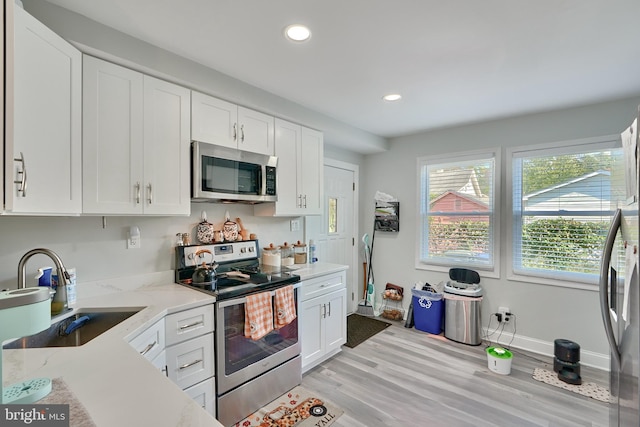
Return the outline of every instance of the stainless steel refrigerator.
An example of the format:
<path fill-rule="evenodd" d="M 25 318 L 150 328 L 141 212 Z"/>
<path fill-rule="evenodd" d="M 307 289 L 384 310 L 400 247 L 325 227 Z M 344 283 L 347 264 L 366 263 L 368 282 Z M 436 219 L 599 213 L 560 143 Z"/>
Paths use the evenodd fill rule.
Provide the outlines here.
<path fill-rule="evenodd" d="M 607 237 L 600 272 L 600 304 L 605 330 L 610 347 L 610 390 L 611 394 L 610 415 L 610 426 L 640 426 L 639 370 L 640 354 L 640 286 L 637 261 L 640 248 L 638 201 L 638 129 L 637 120 L 621 134 L 623 149 L 623 166 L 615 168 L 618 173 L 625 173 L 626 197 L 621 197 Z"/>

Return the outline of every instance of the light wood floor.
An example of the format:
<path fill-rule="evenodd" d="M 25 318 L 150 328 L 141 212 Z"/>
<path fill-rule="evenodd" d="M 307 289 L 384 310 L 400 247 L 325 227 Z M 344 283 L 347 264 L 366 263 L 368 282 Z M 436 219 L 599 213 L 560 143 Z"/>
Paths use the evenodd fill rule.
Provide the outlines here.
<path fill-rule="evenodd" d="M 335 403 L 345 412 L 334 424 L 335 427 L 416 426 L 489 426 L 493 427 L 524 426 L 608 426 L 608 404 L 533 380 L 532 373 L 535 367 L 553 370 L 552 359 L 515 351 L 510 376 L 498 375 L 487 368 L 486 345 L 472 346 L 457 343 L 416 330 L 405 328 L 400 322 L 393 325 L 353 349 L 342 346 L 344 351 L 303 375 L 302 385 Z M 581 366 L 581 375 L 584 382 L 591 382 L 607 387 L 608 372 Z"/>

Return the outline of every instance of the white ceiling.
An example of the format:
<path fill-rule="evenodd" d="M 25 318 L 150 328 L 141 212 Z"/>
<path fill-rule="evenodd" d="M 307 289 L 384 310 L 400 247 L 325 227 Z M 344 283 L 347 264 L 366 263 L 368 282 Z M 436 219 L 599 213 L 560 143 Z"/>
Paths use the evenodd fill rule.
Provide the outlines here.
<path fill-rule="evenodd" d="M 430 129 L 631 96 L 640 94 L 640 0 L 282 0 L 258 1 L 236 0 L 48 0 L 121 31 L 376 135 L 392 137 Z M 312 39 L 304 44 L 292 44 L 283 38 L 283 28 L 292 23 L 304 23 L 312 29 Z M 389 92 L 400 92 L 404 99 L 395 103 L 383 102 L 380 97 Z"/>

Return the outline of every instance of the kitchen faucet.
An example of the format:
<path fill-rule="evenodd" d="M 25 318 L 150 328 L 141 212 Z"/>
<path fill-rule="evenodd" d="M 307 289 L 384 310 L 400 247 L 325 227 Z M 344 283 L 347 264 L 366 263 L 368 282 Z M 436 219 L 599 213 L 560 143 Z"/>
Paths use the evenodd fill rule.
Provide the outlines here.
<path fill-rule="evenodd" d="M 39 254 L 47 255 L 55 264 L 58 274 L 58 286 L 54 298 L 54 302 L 62 302 L 62 309 L 66 309 L 68 305 L 66 287 L 70 282 L 70 276 L 60 257 L 54 252 L 48 249 L 42 248 L 37 248 L 29 251 L 23 255 L 18 264 L 18 288 L 26 288 L 26 282 L 25 278 L 27 261 L 34 255 Z"/>

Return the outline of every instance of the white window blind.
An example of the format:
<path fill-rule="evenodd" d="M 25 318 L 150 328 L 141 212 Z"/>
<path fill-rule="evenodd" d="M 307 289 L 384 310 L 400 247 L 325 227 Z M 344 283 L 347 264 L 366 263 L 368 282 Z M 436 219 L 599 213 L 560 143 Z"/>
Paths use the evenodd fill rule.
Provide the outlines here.
<path fill-rule="evenodd" d="M 605 141 L 595 144 L 582 144 L 556 148 L 535 149 L 516 152 L 512 154 L 513 216 L 513 272 L 517 275 L 535 276 L 595 284 L 598 278 L 604 240 L 620 196 L 624 190 L 624 173 L 618 173 L 622 152 L 620 148 L 615 148 L 617 141 Z"/>
<path fill-rule="evenodd" d="M 419 262 L 423 264 L 431 264 L 451 267 L 460 266 L 475 268 L 493 269 L 495 262 L 496 225 L 495 220 L 496 192 L 496 153 L 483 153 L 445 158 L 419 158 L 420 178 L 420 217 L 421 225 Z"/>

